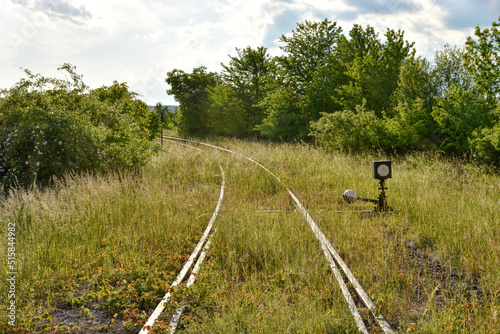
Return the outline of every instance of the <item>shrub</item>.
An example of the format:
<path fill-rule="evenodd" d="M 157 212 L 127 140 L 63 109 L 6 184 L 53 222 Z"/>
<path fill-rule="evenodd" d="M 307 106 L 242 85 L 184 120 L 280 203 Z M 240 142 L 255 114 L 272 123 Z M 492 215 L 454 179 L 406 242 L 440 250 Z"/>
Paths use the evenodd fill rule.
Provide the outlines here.
<path fill-rule="evenodd" d="M 479 95 L 472 91 L 463 90 L 452 85 L 450 90 L 445 94 L 443 98 L 437 98 L 437 102 L 432 111 L 432 116 L 439 126 L 443 134 L 446 135 L 446 140 L 441 146 L 446 152 L 454 154 L 467 154 L 471 151 L 470 142 L 473 137 L 475 132 L 479 132 L 484 128 L 490 128 L 494 123 L 494 115 L 492 111 L 494 108 L 483 96 Z"/>
<path fill-rule="evenodd" d="M 34 182 L 47 183 L 53 176 L 60 177 L 69 172 L 98 171 L 105 171 L 109 169 L 135 168 L 145 163 L 154 149 L 150 141 L 146 122 L 149 116 L 140 101 L 134 100 L 132 92 L 115 101 L 99 98 L 99 92 L 111 91 L 117 87 L 103 87 L 95 91 L 89 90 L 71 65 L 66 64 L 60 68 L 66 70 L 71 76 L 71 81 L 44 77 L 25 70 L 27 78 L 21 80 L 11 88 L 2 90 L 0 104 L 0 182 L 6 185 L 18 185 L 25 186 Z"/>
<path fill-rule="evenodd" d="M 399 102 L 395 107 L 393 112 L 395 116 L 391 118 L 384 118 L 384 122 L 387 133 L 387 145 L 398 151 L 404 151 L 434 149 L 435 145 L 434 141 L 436 132 L 438 132 L 437 125 L 428 109 L 424 105 L 424 100 L 417 98 L 413 101 L 409 102 Z"/>
<path fill-rule="evenodd" d="M 492 127 L 487 127 L 474 131 L 473 137 L 470 141 L 471 148 L 473 157 L 480 162 L 489 164 L 500 168 L 500 103 L 492 114 L 497 117 Z"/>
<path fill-rule="evenodd" d="M 359 151 L 367 149 L 378 149 L 382 147 L 385 139 L 385 131 L 383 121 L 376 116 L 374 111 L 367 110 L 362 106 L 357 106 L 354 112 L 350 110 L 341 111 L 329 114 L 323 112 L 323 117 L 311 124 L 311 136 L 314 138 L 317 145 L 329 150 L 352 151 Z"/>

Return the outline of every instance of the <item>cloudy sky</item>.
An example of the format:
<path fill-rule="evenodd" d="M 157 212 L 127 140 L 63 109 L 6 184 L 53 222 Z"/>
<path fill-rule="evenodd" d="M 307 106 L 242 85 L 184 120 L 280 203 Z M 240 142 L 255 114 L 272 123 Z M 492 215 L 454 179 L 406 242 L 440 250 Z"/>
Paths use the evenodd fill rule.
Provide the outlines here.
<path fill-rule="evenodd" d="M 149 104 L 175 104 L 173 97 L 166 95 L 166 73 L 174 68 L 190 72 L 193 68 L 204 64 L 211 71 L 220 72 L 220 62 L 228 63 L 228 54 L 235 55 L 235 48 L 266 46 L 273 55 L 279 54 L 278 40 L 281 35 L 290 33 L 299 21 L 329 19 L 338 23 L 347 33 L 354 23 L 373 26 L 382 36 L 387 27 L 404 30 L 406 39 L 415 43 L 418 54 L 432 60 L 434 54 L 446 44 L 462 46 L 467 36 L 473 35 L 474 28 L 478 25 L 483 28 L 489 27 L 493 21 L 498 21 L 500 14 L 500 1 L 496 0 L 0 0 L 0 88 L 9 88 L 23 76 L 22 67 L 47 76 L 65 77 L 55 69 L 66 61 L 75 65 L 79 74 L 83 74 L 85 83 L 94 88 L 112 84 L 113 80 L 127 82 L 131 90 L 141 94 L 143 100 Z"/>

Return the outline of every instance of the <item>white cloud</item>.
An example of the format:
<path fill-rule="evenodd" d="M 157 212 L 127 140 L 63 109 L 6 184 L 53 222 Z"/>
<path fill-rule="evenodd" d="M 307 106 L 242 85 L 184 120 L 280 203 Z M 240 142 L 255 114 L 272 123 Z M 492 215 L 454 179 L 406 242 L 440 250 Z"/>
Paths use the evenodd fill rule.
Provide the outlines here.
<path fill-rule="evenodd" d="M 176 67 L 187 72 L 201 65 L 207 66 L 210 71 L 219 71 L 221 62 L 227 63 L 229 54 L 235 55 L 235 48 L 267 46 L 272 54 L 278 54 L 277 40 L 283 34 L 290 33 L 298 21 L 330 19 L 338 22 L 345 32 L 349 31 L 354 23 L 373 26 L 382 36 L 387 27 L 404 30 L 406 39 L 415 42 L 420 54 L 430 57 L 446 43 L 461 45 L 473 29 L 472 22 L 493 21 L 491 13 L 497 13 L 500 8 L 495 0 L 482 0 L 474 4 L 458 0 L 332 0 L 219 0 L 143 0 L 11 0 L 3 4 L 0 14 L 0 27 L 3 32 L 0 37 L 0 88 L 8 87 L 18 81 L 22 73 L 13 64 L 47 75 L 54 75 L 55 67 L 66 61 L 76 65 L 78 72 L 84 75 L 85 82 L 93 87 L 111 84 L 113 80 L 127 81 L 131 89 L 142 94 L 147 102 L 153 104 L 159 101 L 171 103 L 173 98 L 166 96 L 165 74 Z M 470 20 L 463 20 L 465 13 L 472 13 Z"/>
<path fill-rule="evenodd" d="M 50 16 L 58 18 L 64 20 L 68 20 L 74 23 L 79 24 L 85 24 L 85 22 L 91 18 L 90 12 L 83 6 L 76 7 L 64 0 L 40 0 L 36 2 L 35 1 L 34 6 L 35 10 L 41 11 Z"/>
<path fill-rule="evenodd" d="M 469 28 L 456 29 L 446 26 L 443 21 L 443 17 L 448 14 L 448 9 L 438 5 L 432 0 L 417 1 L 413 5 L 407 1 L 404 7 L 398 7 L 393 0 L 385 1 L 389 6 L 386 11 L 378 12 L 379 11 L 362 13 L 356 19 L 356 23 L 373 26 L 382 36 L 387 28 L 398 30 L 404 30 L 406 39 L 411 42 L 415 42 L 415 48 L 419 54 L 432 60 L 434 53 L 448 43 L 452 45 L 461 45 L 465 42 L 465 37 L 471 34 L 473 29 Z M 406 10 L 412 8 L 414 10 Z"/>

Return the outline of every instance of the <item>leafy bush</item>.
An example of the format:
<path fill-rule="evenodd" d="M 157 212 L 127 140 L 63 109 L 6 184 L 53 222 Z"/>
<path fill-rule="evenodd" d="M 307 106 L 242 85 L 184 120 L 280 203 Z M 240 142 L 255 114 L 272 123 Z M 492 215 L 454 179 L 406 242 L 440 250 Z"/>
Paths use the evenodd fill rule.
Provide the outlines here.
<path fill-rule="evenodd" d="M 496 118 L 493 126 L 474 131 L 473 137 L 470 141 L 471 148 L 473 157 L 478 161 L 500 167 L 500 103 L 494 111 Z"/>
<path fill-rule="evenodd" d="M 435 145 L 433 141 L 434 133 L 438 131 L 436 122 L 433 119 L 429 110 L 425 107 L 424 102 L 421 98 L 417 98 L 410 103 L 404 102 L 398 103 L 394 109 L 395 116 L 391 118 L 384 118 L 384 125 L 386 129 L 388 137 L 387 145 L 398 151 L 405 151 L 419 149 L 421 150 L 434 148 Z"/>
<path fill-rule="evenodd" d="M 466 154 L 470 152 L 470 141 L 473 137 L 475 132 L 479 131 L 483 128 L 490 128 L 494 119 L 491 108 L 487 100 L 472 91 L 464 90 L 452 86 L 450 90 L 445 94 L 443 98 L 437 98 L 437 103 L 432 112 L 432 116 L 438 124 L 442 132 L 446 135 L 446 139 L 440 147 L 449 153 L 456 154 Z"/>
<path fill-rule="evenodd" d="M 367 149 L 377 149 L 383 146 L 385 138 L 385 131 L 383 121 L 377 117 L 374 111 L 367 110 L 362 106 L 357 106 L 354 112 L 350 110 L 341 111 L 329 114 L 323 112 L 323 117 L 319 120 L 311 124 L 311 135 L 315 140 L 316 144 L 329 150 L 352 151 L 359 151 Z"/>
<path fill-rule="evenodd" d="M 93 91 L 87 88 L 73 66 L 66 64 L 60 68 L 66 70 L 71 76 L 71 81 L 44 77 L 39 74 L 34 75 L 29 70 L 25 70 L 27 78 L 20 80 L 13 88 L 1 90 L 0 111 L 0 182 L 6 185 L 16 184 L 25 186 L 37 181 L 45 184 L 54 176 L 59 177 L 70 172 L 97 171 L 105 171 L 109 169 L 134 168 L 145 163 L 153 151 L 147 126 L 149 109 L 143 102 L 135 100 L 124 84 L 120 85 L 116 83 L 110 87 L 103 87 Z M 122 95 L 115 99 L 109 97 L 116 96 L 117 89 Z"/>

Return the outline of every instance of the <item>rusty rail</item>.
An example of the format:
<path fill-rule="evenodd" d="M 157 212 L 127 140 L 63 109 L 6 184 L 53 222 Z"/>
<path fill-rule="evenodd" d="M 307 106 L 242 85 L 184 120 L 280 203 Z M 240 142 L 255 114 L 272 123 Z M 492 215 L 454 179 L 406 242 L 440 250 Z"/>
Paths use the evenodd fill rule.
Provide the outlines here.
<path fill-rule="evenodd" d="M 224 194 L 225 182 L 225 175 L 221 165 L 219 165 L 221 172 L 222 179 L 219 198 L 214 212 L 201 238 L 188 260 L 184 265 L 176 279 L 171 285 L 166 293 L 145 324 L 142 328 L 139 334 L 147 334 L 151 329 L 163 311 L 171 296 L 172 289 L 182 283 L 185 279 L 193 264 L 198 257 L 202 248 L 205 248 L 198 260 L 192 272 L 196 273 L 201 263 L 205 257 L 206 250 L 210 243 L 210 239 L 213 234 L 212 229 L 216 218 L 221 206 Z M 191 146 L 192 148 L 200 151 L 204 153 L 203 151 Z M 185 142 L 184 145 L 190 147 Z"/>

